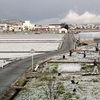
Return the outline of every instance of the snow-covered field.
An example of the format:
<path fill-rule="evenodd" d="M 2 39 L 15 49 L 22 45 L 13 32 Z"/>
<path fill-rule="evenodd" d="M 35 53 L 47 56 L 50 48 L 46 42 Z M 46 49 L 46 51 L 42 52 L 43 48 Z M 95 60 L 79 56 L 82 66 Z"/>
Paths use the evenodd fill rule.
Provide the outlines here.
<path fill-rule="evenodd" d="M 30 52 L 31 49 L 34 49 L 36 51 L 44 51 L 57 50 L 59 46 L 59 45 L 61 42 L 64 35 L 65 34 L 30 34 L 32 35 L 26 34 L 22 35 L 18 34 L 20 35 L 14 34 L 16 35 L 11 34 L 13 35 L 9 34 L 11 35 L 0 35 L 0 51 L 28 51 Z M 1 67 L 7 63 L 9 63 L 5 61 L 1 59 L 5 59 L 4 58 L 16 59 L 20 57 L 24 58 L 25 57 L 31 56 L 31 54 L 29 53 L 4 53 L 0 53 L 0 59 L 1 57 L 0 66 Z M 34 55 L 36 54 L 35 52 Z M 25 42 L 26 40 L 26 44 Z"/>
<path fill-rule="evenodd" d="M 62 63 L 60 65 L 59 63 L 58 71 L 59 73 L 66 72 L 73 72 L 80 71 L 81 67 L 81 65 L 79 64 L 72 63 L 68 64 L 64 63 L 66 64 Z"/>
<path fill-rule="evenodd" d="M 6 35 L 8 34 L 4 35 L 0 35 L 0 40 L 61 40 L 61 38 L 65 35 L 63 34 L 14 34 Z"/>
<path fill-rule="evenodd" d="M 34 49 L 36 51 L 44 51 L 57 50 L 58 47 L 60 42 L 56 43 L 0 43 L 0 51 L 31 51 L 29 50 Z"/>

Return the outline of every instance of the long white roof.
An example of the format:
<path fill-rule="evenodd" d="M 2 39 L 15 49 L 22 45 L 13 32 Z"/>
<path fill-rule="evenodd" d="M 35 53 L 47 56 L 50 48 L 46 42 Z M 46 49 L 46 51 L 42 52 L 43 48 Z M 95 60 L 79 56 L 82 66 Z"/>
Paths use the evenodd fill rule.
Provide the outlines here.
<path fill-rule="evenodd" d="M 82 38 L 100 38 L 100 32 L 81 32 L 80 34 L 79 32 L 79 37 Z"/>

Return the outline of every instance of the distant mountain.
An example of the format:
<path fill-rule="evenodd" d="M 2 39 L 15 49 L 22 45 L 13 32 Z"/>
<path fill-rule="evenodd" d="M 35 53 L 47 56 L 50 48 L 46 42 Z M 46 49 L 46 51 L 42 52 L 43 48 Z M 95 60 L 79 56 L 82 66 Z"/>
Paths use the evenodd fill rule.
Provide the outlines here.
<path fill-rule="evenodd" d="M 13 19 L 11 20 L 0 20 L 0 24 L 4 24 L 15 25 L 21 25 L 25 22 L 24 21 Z"/>

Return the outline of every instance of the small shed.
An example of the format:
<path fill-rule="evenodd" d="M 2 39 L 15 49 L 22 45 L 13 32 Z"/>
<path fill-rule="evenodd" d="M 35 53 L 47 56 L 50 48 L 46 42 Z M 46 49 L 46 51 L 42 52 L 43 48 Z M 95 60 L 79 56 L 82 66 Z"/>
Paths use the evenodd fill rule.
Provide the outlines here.
<path fill-rule="evenodd" d="M 68 30 L 64 28 L 60 28 L 62 29 L 59 29 L 59 33 L 67 33 L 68 31 Z"/>

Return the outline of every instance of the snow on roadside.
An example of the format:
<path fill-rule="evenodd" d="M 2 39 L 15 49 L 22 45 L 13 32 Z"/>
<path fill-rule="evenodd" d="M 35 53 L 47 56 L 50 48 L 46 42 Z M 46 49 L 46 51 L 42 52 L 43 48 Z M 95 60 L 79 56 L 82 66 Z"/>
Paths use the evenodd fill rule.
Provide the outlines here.
<path fill-rule="evenodd" d="M 4 66 L 5 65 L 11 62 L 12 61 L 0 60 L 0 67 L 3 68 Z"/>

